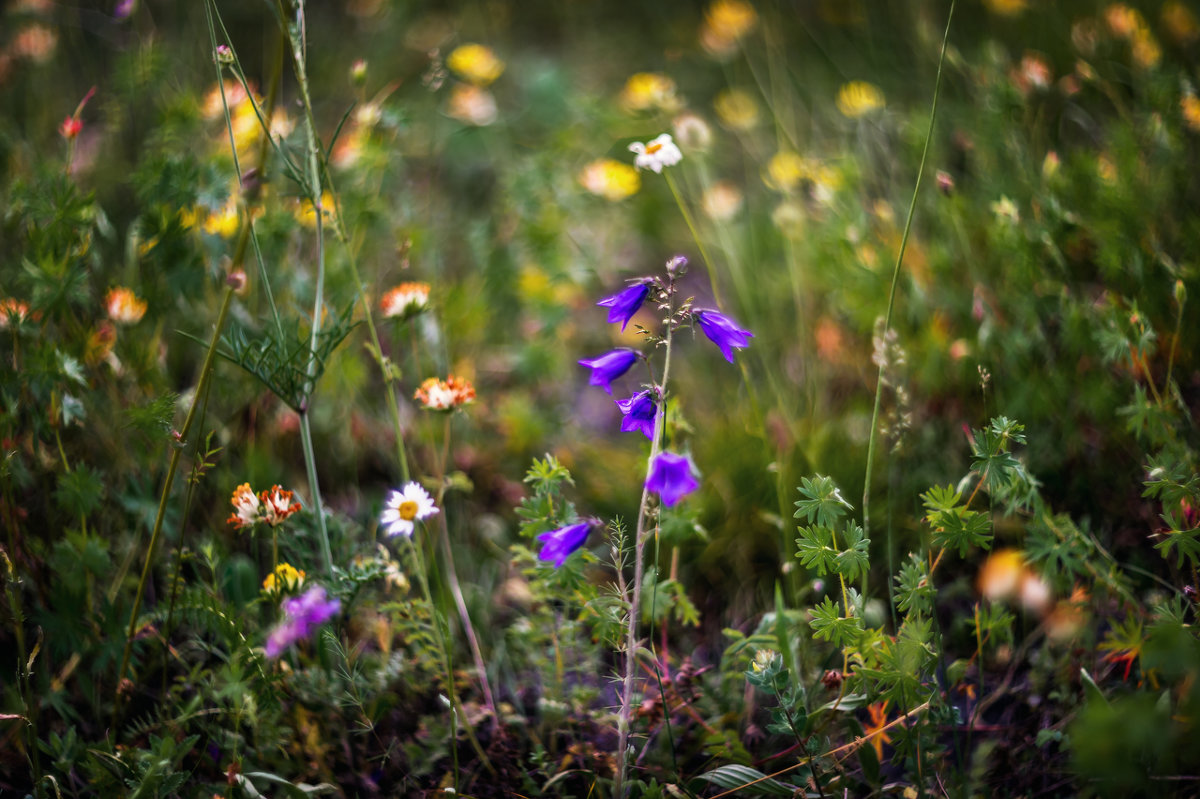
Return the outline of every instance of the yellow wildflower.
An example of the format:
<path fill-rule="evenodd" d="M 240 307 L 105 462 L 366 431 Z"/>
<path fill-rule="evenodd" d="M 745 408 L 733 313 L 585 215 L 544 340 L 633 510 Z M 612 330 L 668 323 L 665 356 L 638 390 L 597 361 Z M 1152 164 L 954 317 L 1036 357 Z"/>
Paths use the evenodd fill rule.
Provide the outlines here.
<path fill-rule="evenodd" d="M 759 119 L 759 109 L 755 100 L 747 93 L 738 89 L 730 89 L 720 93 L 714 101 L 714 109 L 722 123 L 732 129 L 742 131 L 749 130 L 755 126 Z"/>
<path fill-rule="evenodd" d="M 630 76 L 623 89 L 619 99 L 621 106 L 628 111 L 642 111 L 650 109 L 674 110 L 679 107 L 679 102 L 675 94 L 676 84 L 670 77 L 657 73 L 640 72 Z"/>
<path fill-rule="evenodd" d="M 279 564 L 274 571 L 263 580 L 262 587 L 266 593 L 286 592 L 296 592 L 303 584 L 306 577 L 305 571 L 297 569 L 285 562 Z"/>
<path fill-rule="evenodd" d="M 137 297 L 131 289 L 120 287 L 114 287 L 106 294 L 106 302 L 108 317 L 118 324 L 134 324 L 143 317 L 147 309 L 147 303 Z"/>
<path fill-rule="evenodd" d="M 796 187 L 800 182 L 812 176 L 813 168 L 810 161 L 792 151 L 781 151 L 771 158 L 767 166 L 767 175 L 766 182 L 770 187 L 780 191 L 789 191 Z"/>
<path fill-rule="evenodd" d="M 485 87 L 498 79 L 505 69 L 505 62 L 499 59 L 489 47 L 474 43 L 466 43 L 454 49 L 446 59 L 446 66 L 461 78 L 478 87 Z"/>
<path fill-rule="evenodd" d="M 578 180 L 589 192 L 614 202 L 619 201 L 637 192 L 640 187 L 640 178 L 637 169 L 625 163 L 611 159 L 605 158 L 595 160 L 587 164 L 579 173 Z"/>
<path fill-rule="evenodd" d="M 1180 103 L 1183 119 L 1187 127 L 1194 132 L 1200 132 L 1200 98 L 1193 94 L 1187 94 L 1181 98 Z"/>
<path fill-rule="evenodd" d="M 881 108 L 885 105 L 884 95 L 879 88 L 870 83 L 863 81 L 854 81 L 845 84 L 840 88 L 836 100 L 837 109 L 847 118 L 858 118 Z"/>

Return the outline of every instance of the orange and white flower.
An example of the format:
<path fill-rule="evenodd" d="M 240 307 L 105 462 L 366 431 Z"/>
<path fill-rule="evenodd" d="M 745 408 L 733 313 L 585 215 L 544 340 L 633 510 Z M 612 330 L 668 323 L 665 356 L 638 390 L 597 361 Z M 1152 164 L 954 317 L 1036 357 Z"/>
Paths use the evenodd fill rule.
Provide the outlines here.
<path fill-rule="evenodd" d="M 29 307 L 27 303 L 13 298 L 0 299 L 0 330 L 6 329 L 10 326 L 10 322 L 15 322 L 16 325 L 20 325 L 25 319 L 29 317 Z"/>
<path fill-rule="evenodd" d="M 231 498 L 231 502 L 234 512 L 226 522 L 238 529 L 252 527 L 261 517 L 261 502 L 247 482 L 238 486 L 234 491 Z"/>
<path fill-rule="evenodd" d="M 262 506 L 262 520 L 272 527 L 277 526 L 293 514 L 301 509 L 300 503 L 293 501 L 293 492 L 284 490 L 279 485 L 275 485 L 268 491 L 260 492 L 259 496 Z"/>
<path fill-rule="evenodd" d="M 460 406 L 473 402 L 476 395 L 473 385 L 464 378 L 457 377 L 451 374 L 445 381 L 432 377 L 425 380 L 414 394 L 414 399 L 418 400 L 426 410 L 451 411 Z"/>
<path fill-rule="evenodd" d="M 682 154 L 669 133 L 663 133 L 648 143 L 634 142 L 629 145 L 629 151 L 636 153 L 635 165 L 639 168 L 652 170 L 656 173 L 660 173 L 664 167 L 675 165 L 682 160 Z"/>
<path fill-rule="evenodd" d="M 381 308 L 383 315 L 387 318 L 394 318 L 407 319 L 420 313 L 427 309 L 430 291 L 429 284 L 421 282 L 405 282 L 389 290 L 383 297 L 381 301 Z"/>
<path fill-rule="evenodd" d="M 389 536 L 401 535 L 410 536 L 414 533 L 416 520 L 423 520 L 439 512 L 431 496 L 416 482 L 409 482 L 400 490 L 393 490 L 388 497 L 384 510 L 381 515 L 380 520 L 384 533 Z"/>
<path fill-rule="evenodd" d="M 108 317 L 118 324 L 133 324 L 141 320 L 147 309 L 146 302 L 138 298 L 131 289 L 120 287 L 114 287 L 106 294 L 106 302 Z"/>

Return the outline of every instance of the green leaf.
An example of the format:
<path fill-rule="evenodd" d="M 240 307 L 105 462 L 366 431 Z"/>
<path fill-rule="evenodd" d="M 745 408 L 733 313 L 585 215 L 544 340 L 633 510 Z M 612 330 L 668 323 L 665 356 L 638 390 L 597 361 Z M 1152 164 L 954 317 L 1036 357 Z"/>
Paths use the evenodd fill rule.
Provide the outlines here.
<path fill-rule="evenodd" d="M 933 542 L 936 546 L 949 549 L 953 548 L 958 550 L 960 557 L 965 556 L 969 549 L 976 546 L 989 550 L 992 538 L 991 531 L 992 527 L 990 516 L 963 508 L 956 508 L 952 511 L 941 512 L 933 522 Z"/>
<path fill-rule="evenodd" d="M 927 563 L 925 559 L 916 553 L 910 553 L 907 560 L 903 563 L 895 579 L 897 585 L 896 600 L 898 609 L 906 613 L 914 613 L 918 615 L 927 615 L 931 609 L 937 592 L 929 577 Z"/>
<path fill-rule="evenodd" d="M 794 516 L 796 518 L 805 518 L 806 522 L 811 524 L 815 520 L 820 527 L 835 528 L 839 520 L 843 518 L 852 507 L 843 497 L 831 478 L 817 474 L 813 479 L 802 478 L 802 485 L 797 489 L 803 498 L 795 503 L 798 509 Z"/>
<path fill-rule="evenodd" d="M 743 795 L 794 796 L 798 789 L 768 777 L 763 773 L 748 766 L 730 764 L 697 776 L 696 779 L 710 783 L 726 791 L 737 790 Z"/>
<path fill-rule="evenodd" d="M 833 546 L 833 530 L 824 526 L 799 528 L 800 536 L 796 541 L 798 548 L 797 557 L 809 568 L 815 568 L 821 576 L 828 572 L 836 569 L 838 552 Z"/>
<path fill-rule="evenodd" d="M 814 637 L 825 640 L 839 647 L 849 645 L 857 640 L 862 630 L 862 622 L 860 618 L 854 616 L 842 618 L 839 606 L 833 602 L 830 597 L 826 597 L 821 605 L 811 608 L 812 617 L 810 624 L 814 631 Z"/>
<path fill-rule="evenodd" d="M 836 556 L 835 570 L 848 580 L 853 580 L 869 569 L 869 553 L 870 539 L 865 538 L 863 529 L 856 524 L 852 524 L 843 531 L 847 547 Z"/>
<path fill-rule="evenodd" d="M 104 495 L 104 485 L 99 474 L 86 465 L 79 465 L 71 472 L 60 474 L 55 492 L 55 498 L 62 510 L 72 516 L 85 516 L 97 509 Z"/>

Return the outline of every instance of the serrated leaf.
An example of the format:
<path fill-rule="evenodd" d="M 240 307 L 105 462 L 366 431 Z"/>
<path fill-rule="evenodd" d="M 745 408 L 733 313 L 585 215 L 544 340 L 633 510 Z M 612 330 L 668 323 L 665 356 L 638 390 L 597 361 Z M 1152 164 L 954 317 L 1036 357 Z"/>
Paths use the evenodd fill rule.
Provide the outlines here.
<path fill-rule="evenodd" d="M 813 479 L 802 478 L 802 485 L 797 488 L 802 498 L 794 504 L 798 509 L 794 515 L 795 518 L 805 518 L 806 522 L 811 523 L 815 520 L 817 525 L 829 528 L 835 528 L 839 520 L 843 518 L 852 507 L 842 496 L 840 491 L 831 478 L 816 474 Z"/>
<path fill-rule="evenodd" d="M 823 575 L 835 569 L 838 552 L 833 546 L 833 532 L 830 528 L 822 526 L 799 528 L 800 536 L 796 541 L 798 548 L 797 556 L 807 568 L 816 568 L 818 574 Z"/>

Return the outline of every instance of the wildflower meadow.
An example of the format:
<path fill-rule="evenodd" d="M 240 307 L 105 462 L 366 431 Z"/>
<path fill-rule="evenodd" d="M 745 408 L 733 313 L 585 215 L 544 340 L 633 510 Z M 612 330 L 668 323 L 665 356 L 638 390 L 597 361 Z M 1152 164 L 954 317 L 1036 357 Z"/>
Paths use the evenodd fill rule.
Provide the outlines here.
<path fill-rule="evenodd" d="M 0 16 L 0 797 L 587 797 L 597 799 L 756 797 L 1200 797 L 1200 44 L 1200 6 L 1185 0 L 907 0 L 698 0 L 692 3 L 121 0 L 79 4 L 7 0 Z"/>

